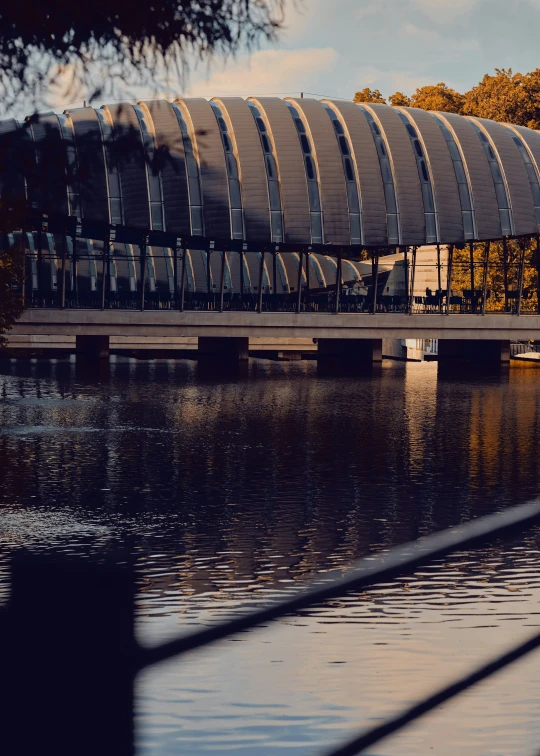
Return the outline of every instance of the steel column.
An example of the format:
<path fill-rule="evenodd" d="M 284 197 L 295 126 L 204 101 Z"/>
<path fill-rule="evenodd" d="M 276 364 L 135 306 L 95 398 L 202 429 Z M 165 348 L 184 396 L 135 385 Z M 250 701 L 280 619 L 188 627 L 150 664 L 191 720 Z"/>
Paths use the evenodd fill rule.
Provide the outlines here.
<path fill-rule="evenodd" d="M 404 275 L 406 298 L 406 312 L 410 311 L 409 310 L 409 273 L 408 246 L 404 246 Z"/>
<path fill-rule="evenodd" d="M 340 310 L 340 300 L 341 290 L 342 274 L 341 270 L 342 262 L 342 251 L 340 247 L 337 255 L 336 278 L 336 288 L 335 311 L 338 314 Z"/>
<path fill-rule="evenodd" d="M 38 238 L 37 263 L 37 288 L 38 300 L 41 300 L 43 287 L 42 289 L 43 279 L 43 265 L 42 242 L 42 232 L 41 227 L 37 234 Z M 41 307 L 41 301 L 40 302 Z"/>
<path fill-rule="evenodd" d="M 487 299 L 487 293 L 488 271 L 489 259 L 490 243 L 488 240 L 485 244 L 484 256 L 483 267 L 483 284 L 482 305 L 481 314 L 485 315 Z"/>
<path fill-rule="evenodd" d="M 243 310 L 244 285 L 244 246 L 239 254 L 240 256 L 240 300 L 241 310 Z"/>
<path fill-rule="evenodd" d="M 296 312 L 299 313 L 301 308 L 301 300 L 302 278 L 303 254 L 303 250 L 300 250 L 298 254 L 299 255 L 298 268 L 298 278 L 297 297 Z"/>
<path fill-rule="evenodd" d="M 259 274 L 258 281 L 258 312 L 260 313 L 262 312 L 263 296 L 263 281 L 264 265 L 264 261 L 265 253 L 263 248 L 260 253 L 261 257 L 260 258 Z"/>
<path fill-rule="evenodd" d="M 220 276 L 220 300 L 219 311 L 221 312 L 223 311 L 224 297 L 224 282 L 225 274 L 226 254 L 225 250 L 222 250 L 222 256 Z"/>
<path fill-rule="evenodd" d="M 62 236 L 62 246 L 61 269 L 61 280 L 60 303 L 61 309 L 65 309 L 65 277 L 66 255 L 67 241 L 65 233 Z"/>
<path fill-rule="evenodd" d="M 106 296 L 106 292 L 109 269 L 109 244 L 107 238 L 103 242 L 102 267 L 101 297 L 101 310 L 105 309 Z"/>
<path fill-rule="evenodd" d="M 508 258 L 507 241 L 504 237 L 502 241 L 503 261 L 503 271 L 504 293 L 504 311 L 507 312 L 508 310 Z"/>
<path fill-rule="evenodd" d="M 416 266 L 417 247 L 413 247 L 412 256 L 412 266 L 411 271 L 410 290 L 409 305 L 408 309 L 410 315 L 413 311 L 414 291 Z"/>
<path fill-rule="evenodd" d="M 450 312 L 450 303 L 452 287 L 453 261 L 453 254 L 454 248 L 451 244 L 448 249 L 447 279 L 447 293 L 446 312 L 447 316 Z"/>
<path fill-rule="evenodd" d="M 378 250 L 372 252 L 372 313 L 375 314 L 377 310 L 377 297 L 378 277 L 379 259 Z"/>
<path fill-rule="evenodd" d="M 305 303 L 308 310 L 310 309 L 310 249 L 309 246 L 306 250 L 306 296 Z"/>
<path fill-rule="evenodd" d="M 521 314 L 521 303 L 522 299 L 524 276 L 525 256 L 526 240 L 520 240 L 520 266 L 519 270 L 518 291 L 517 316 Z"/>
<path fill-rule="evenodd" d="M 182 254 L 182 269 L 181 273 L 180 304 L 180 311 L 184 312 L 185 296 L 185 285 L 186 277 L 187 269 L 186 271 L 187 261 L 187 249 L 183 247 Z"/>
<path fill-rule="evenodd" d="M 442 297 L 441 290 L 442 292 L 441 269 L 441 261 L 440 244 L 437 244 L 437 286 L 439 302 L 439 311 L 442 312 Z"/>
<path fill-rule="evenodd" d="M 536 258 L 537 280 L 537 313 L 540 314 L 540 234 L 536 236 Z"/>
<path fill-rule="evenodd" d="M 140 275 L 141 284 L 140 301 L 140 310 L 144 312 L 145 306 L 145 296 L 146 274 L 147 262 L 146 258 L 147 254 L 147 249 L 146 238 L 140 246 L 140 266 L 141 270 Z"/>
<path fill-rule="evenodd" d="M 471 296 L 471 312 L 475 312 L 476 308 L 474 302 L 475 286 L 474 263 L 474 245 L 472 241 L 469 244 L 470 266 L 470 274 Z"/>
<path fill-rule="evenodd" d="M 178 278 L 178 245 L 176 244 L 173 251 L 173 268 L 174 302 L 174 308 L 178 309 L 179 305 Z"/>

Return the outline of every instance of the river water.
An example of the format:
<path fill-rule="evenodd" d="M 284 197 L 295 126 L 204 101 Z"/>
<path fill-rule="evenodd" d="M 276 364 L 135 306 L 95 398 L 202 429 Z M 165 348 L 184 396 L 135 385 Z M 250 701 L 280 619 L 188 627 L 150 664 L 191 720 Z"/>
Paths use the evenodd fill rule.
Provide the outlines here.
<path fill-rule="evenodd" d="M 313 361 L 283 363 L 252 359 L 244 375 L 207 374 L 189 360 L 140 361 L 115 358 L 97 373 L 88 372 L 69 360 L 0 361 L 0 602 L 9 595 L 9 556 L 21 546 L 36 550 L 59 550 L 96 559 L 126 547 L 135 560 L 138 577 L 137 634 L 142 643 L 153 644 L 293 591 L 312 577 L 388 547 L 537 496 L 540 490 L 540 371 L 513 368 L 507 376 L 441 379 L 435 363 L 386 363 L 374 376 L 321 376 Z M 455 556 L 408 577 L 271 624 L 144 673 L 137 681 L 137 753 L 278 756 L 317 754 L 533 633 L 540 623 L 540 533 L 532 530 L 521 540 Z M 540 741 L 540 657 L 537 653 L 372 750 L 374 755 L 507 756 L 534 753 Z"/>

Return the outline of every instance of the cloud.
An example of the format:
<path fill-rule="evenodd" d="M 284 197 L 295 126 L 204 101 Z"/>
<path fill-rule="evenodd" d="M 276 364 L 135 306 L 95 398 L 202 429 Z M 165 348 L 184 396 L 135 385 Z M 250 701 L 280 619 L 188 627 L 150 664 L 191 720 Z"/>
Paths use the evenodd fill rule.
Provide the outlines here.
<path fill-rule="evenodd" d="M 238 95 L 242 96 L 297 92 L 312 89 L 320 80 L 321 75 L 335 70 L 340 55 L 332 47 L 285 50 L 263 50 L 225 62 L 221 65 L 215 63 L 205 78 L 200 73 L 193 75 L 187 89 L 186 94 L 192 96 Z"/>

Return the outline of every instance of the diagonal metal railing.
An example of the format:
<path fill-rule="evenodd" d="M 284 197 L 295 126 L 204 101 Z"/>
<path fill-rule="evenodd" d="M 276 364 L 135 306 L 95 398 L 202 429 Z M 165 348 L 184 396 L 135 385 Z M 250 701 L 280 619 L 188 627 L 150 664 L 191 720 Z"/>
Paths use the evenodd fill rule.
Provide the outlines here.
<path fill-rule="evenodd" d="M 142 647 L 134 640 L 134 575 L 129 569 L 86 564 L 77 566 L 73 560 L 57 559 L 52 566 L 42 557 L 30 557 L 30 570 L 22 557 L 14 561 L 11 604 L 0 617 L 0 661 L 4 674 L 4 687 L 11 692 L 0 712 L 6 726 L 0 732 L 0 750 L 25 754 L 52 747 L 57 756 L 99 753 L 123 756 L 134 753 L 133 720 L 134 679 L 144 669 L 326 601 L 416 572 L 419 567 L 453 554 L 517 535 L 540 522 L 540 499 L 486 516 L 392 549 L 376 556 L 362 559 L 345 572 L 329 573 L 306 589 L 257 610 L 154 647 Z M 365 752 L 371 746 L 536 649 L 540 644 L 539 633 L 379 724 L 329 752 L 328 756 L 351 756 Z M 40 634 L 34 631 L 35 616 L 50 612 Z M 38 723 L 33 729 L 25 726 L 29 710 Z M 30 676 L 33 680 L 31 689 L 23 684 Z M 73 748 L 73 738 L 79 738 L 78 748 Z"/>

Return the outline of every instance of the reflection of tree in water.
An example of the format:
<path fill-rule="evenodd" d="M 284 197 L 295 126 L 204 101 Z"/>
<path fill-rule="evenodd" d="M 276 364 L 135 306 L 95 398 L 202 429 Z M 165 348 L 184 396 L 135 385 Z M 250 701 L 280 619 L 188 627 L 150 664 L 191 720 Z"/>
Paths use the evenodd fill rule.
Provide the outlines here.
<path fill-rule="evenodd" d="M 361 556 L 523 500 L 537 493 L 539 390 L 532 371 L 514 371 L 507 382 L 436 381 L 434 365 L 408 368 L 406 381 L 400 369 L 383 370 L 381 379 L 352 378 L 316 379 L 313 365 L 285 366 L 257 361 L 249 380 L 196 382 L 190 363 L 117 363 L 102 383 L 82 382 L 68 363 L 7 367 L 1 382 L 6 400 L 1 408 L 0 479 L 4 509 L 25 508 L 35 513 L 109 526 L 114 545 L 120 538 L 139 557 L 145 585 L 159 592 L 172 588 L 188 593 L 220 592 L 226 600 L 229 588 L 250 592 L 291 587 L 287 581 L 301 581 L 319 571 L 346 564 Z M 93 550 L 87 545 L 77 536 L 78 548 Z M 30 540 L 39 545 L 41 535 L 37 531 Z M 98 551 L 105 547 L 101 534 Z"/>

